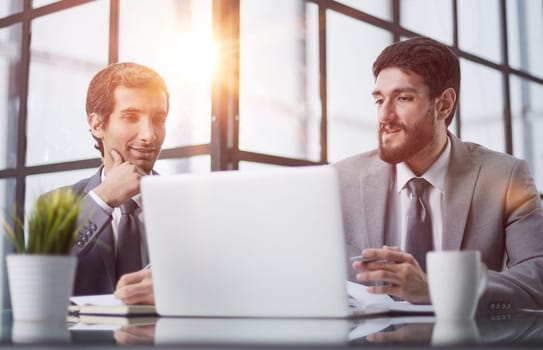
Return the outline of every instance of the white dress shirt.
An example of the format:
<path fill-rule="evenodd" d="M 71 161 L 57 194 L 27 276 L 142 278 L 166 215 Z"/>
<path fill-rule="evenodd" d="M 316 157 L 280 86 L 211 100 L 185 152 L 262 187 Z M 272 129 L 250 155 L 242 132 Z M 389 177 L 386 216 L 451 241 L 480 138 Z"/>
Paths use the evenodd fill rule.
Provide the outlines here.
<path fill-rule="evenodd" d="M 146 266 L 149 262 L 149 259 L 147 245 L 142 207 L 141 194 L 138 194 L 131 198 L 138 204 L 138 207 L 133 214 L 138 218 L 137 224 L 140 232 L 140 249 L 142 261 L 142 266 Z M 89 195 L 107 214 L 112 216 L 112 222 L 111 222 L 115 246 L 117 246 L 118 236 L 118 230 L 121 214 L 120 207 L 112 208 L 97 195 L 94 191 L 90 191 Z M 104 181 L 105 177 L 105 173 L 102 169 L 101 180 Z"/>
<path fill-rule="evenodd" d="M 445 181 L 451 152 L 451 142 L 447 137 L 447 143 L 443 152 L 425 173 L 421 177 L 431 184 L 431 185 L 425 193 L 424 198 L 425 202 L 430 204 L 427 209 L 431 218 L 434 250 L 442 250 L 443 220 L 443 197 L 445 185 Z M 398 205 L 392 206 L 399 209 L 396 216 L 398 219 L 401 236 L 401 249 L 405 251 L 406 241 L 407 213 L 410 199 L 407 186 L 408 181 L 417 176 L 410 170 L 406 164 L 402 162 L 396 165 L 396 186 L 397 194 L 394 198 Z"/>

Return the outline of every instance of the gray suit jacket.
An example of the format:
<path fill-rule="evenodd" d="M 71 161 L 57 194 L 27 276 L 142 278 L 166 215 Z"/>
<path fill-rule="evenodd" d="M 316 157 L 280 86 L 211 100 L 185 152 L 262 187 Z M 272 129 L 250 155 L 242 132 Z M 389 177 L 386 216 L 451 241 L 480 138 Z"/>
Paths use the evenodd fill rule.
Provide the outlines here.
<path fill-rule="evenodd" d="M 78 218 L 78 227 L 80 227 L 76 242 L 70 253 L 78 257 L 78 262 L 73 292 L 74 295 L 97 294 L 106 294 L 113 293 L 116 283 L 115 260 L 113 234 L 111 226 L 112 217 L 103 210 L 88 194 L 89 192 L 100 184 L 102 167 L 101 166 L 94 175 L 78 182 L 70 187 L 78 194 L 83 195 L 81 211 Z"/>
<path fill-rule="evenodd" d="M 478 250 L 489 269 L 488 287 L 479 304 L 479 312 L 509 310 L 527 306 L 543 306 L 543 211 L 539 196 L 526 162 L 505 154 L 492 151 L 473 143 L 465 143 L 449 133 L 452 143 L 451 156 L 443 201 L 443 234 L 442 249 L 447 250 Z M 352 156 L 333 165 L 338 170 L 341 192 L 344 224 L 348 256 L 359 255 L 361 249 L 368 247 L 380 247 L 384 244 L 390 244 L 387 240 L 398 235 L 390 213 L 388 200 L 395 187 L 395 166 L 382 161 L 375 151 Z M 349 277 L 354 280 L 354 272 Z"/>

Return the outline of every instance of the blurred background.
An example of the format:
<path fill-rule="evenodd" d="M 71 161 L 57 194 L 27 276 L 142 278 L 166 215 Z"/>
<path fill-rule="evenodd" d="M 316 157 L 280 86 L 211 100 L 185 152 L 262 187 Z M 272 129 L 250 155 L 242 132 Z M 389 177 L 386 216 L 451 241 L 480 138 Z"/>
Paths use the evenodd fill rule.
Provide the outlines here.
<path fill-rule="evenodd" d="M 543 191 L 543 139 L 543 90 L 543 0 L 154 0 L 1 0 L 0 5 L 0 208 L 9 212 L 15 205 L 26 210 L 38 195 L 55 187 L 71 184 L 92 174 L 101 162 L 86 122 L 85 106 L 86 89 L 93 75 L 109 63 L 120 61 L 133 61 L 154 67 L 165 79 L 171 94 L 166 140 L 156 168 L 161 174 L 226 170 L 249 170 L 275 166 L 294 166 L 329 163 L 376 146 L 376 116 L 371 95 L 373 84 L 371 65 L 380 51 L 392 42 L 416 35 L 429 36 L 451 47 L 461 58 L 462 80 L 459 109 L 450 130 L 462 138 L 527 160 L 535 177 L 538 190 Z M 11 247 L 2 239 L 1 251 L 5 254 Z M 0 272 L 5 270 L 3 257 L 0 261 Z"/>

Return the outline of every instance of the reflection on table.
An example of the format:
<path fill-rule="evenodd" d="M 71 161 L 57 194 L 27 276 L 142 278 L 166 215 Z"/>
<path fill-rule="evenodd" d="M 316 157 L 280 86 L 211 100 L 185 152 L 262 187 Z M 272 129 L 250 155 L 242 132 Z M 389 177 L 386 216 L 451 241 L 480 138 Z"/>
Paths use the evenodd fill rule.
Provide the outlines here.
<path fill-rule="evenodd" d="M 9 312 L 3 311 L 1 324 L 2 344 L 63 344 L 84 345 L 113 344 L 134 345 L 141 344 L 172 345 L 195 344 L 220 346 L 245 345 L 263 346 L 278 345 L 302 346 L 323 345 L 341 348 L 359 344 L 379 343 L 414 344 L 431 346 L 470 345 L 530 345 L 543 344 L 543 314 L 535 313 L 526 313 L 489 315 L 459 322 L 437 320 L 431 316 L 408 316 L 378 317 L 354 319 L 275 319 L 253 318 L 166 318 L 148 319 L 140 325 L 137 319 L 120 319 L 94 324 L 71 323 L 59 325 L 35 323 L 13 322 Z"/>

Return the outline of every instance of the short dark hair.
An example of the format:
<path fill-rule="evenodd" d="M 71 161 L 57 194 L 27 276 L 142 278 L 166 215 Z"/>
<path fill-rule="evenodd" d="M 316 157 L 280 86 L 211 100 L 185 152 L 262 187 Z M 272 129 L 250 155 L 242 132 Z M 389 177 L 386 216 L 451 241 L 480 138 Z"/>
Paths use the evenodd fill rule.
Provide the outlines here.
<path fill-rule="evenodd" d="M 375 79 L 384 68 L 395 67 L 411 71 L 421 76 L 429 88 L 430 99 L 439 96 L 446 88 L 453 88 L 457 97 L 455 104 L 450 114 L 446 119 L 446 126 L 450 125 L 454 116 L 457 107 L 460 85 L 460 69 L 459 60 L 455 53 L 445 45 L 431 39 L 423 37 L 416 37 L 403 41 L 397 42 L 385 48 L 377 58 L 373 65 L 373 72 Z"/>
<path fill-rule="evenodd" d="M 98 72 L 91 80 L 87 91 L 86 108 L 87 117 L 96 112 L 102 118 L 103 124 L 107 125 L 110 116 L 113 111 L 115 102 L 114 97 L 115 89 L 120 86 L 128 88 L 150 88 L 154 90 L 164 92 L 167 98 L 167 107 L 169 110 L 169 93 L 163 78 L 154 70 L 146 66 L 131 62 L 121 62 L 112 64 Z M 92 135 L 96 142 L 95 148 L 104 156 L 104 150 L 102 141 Z"/>

